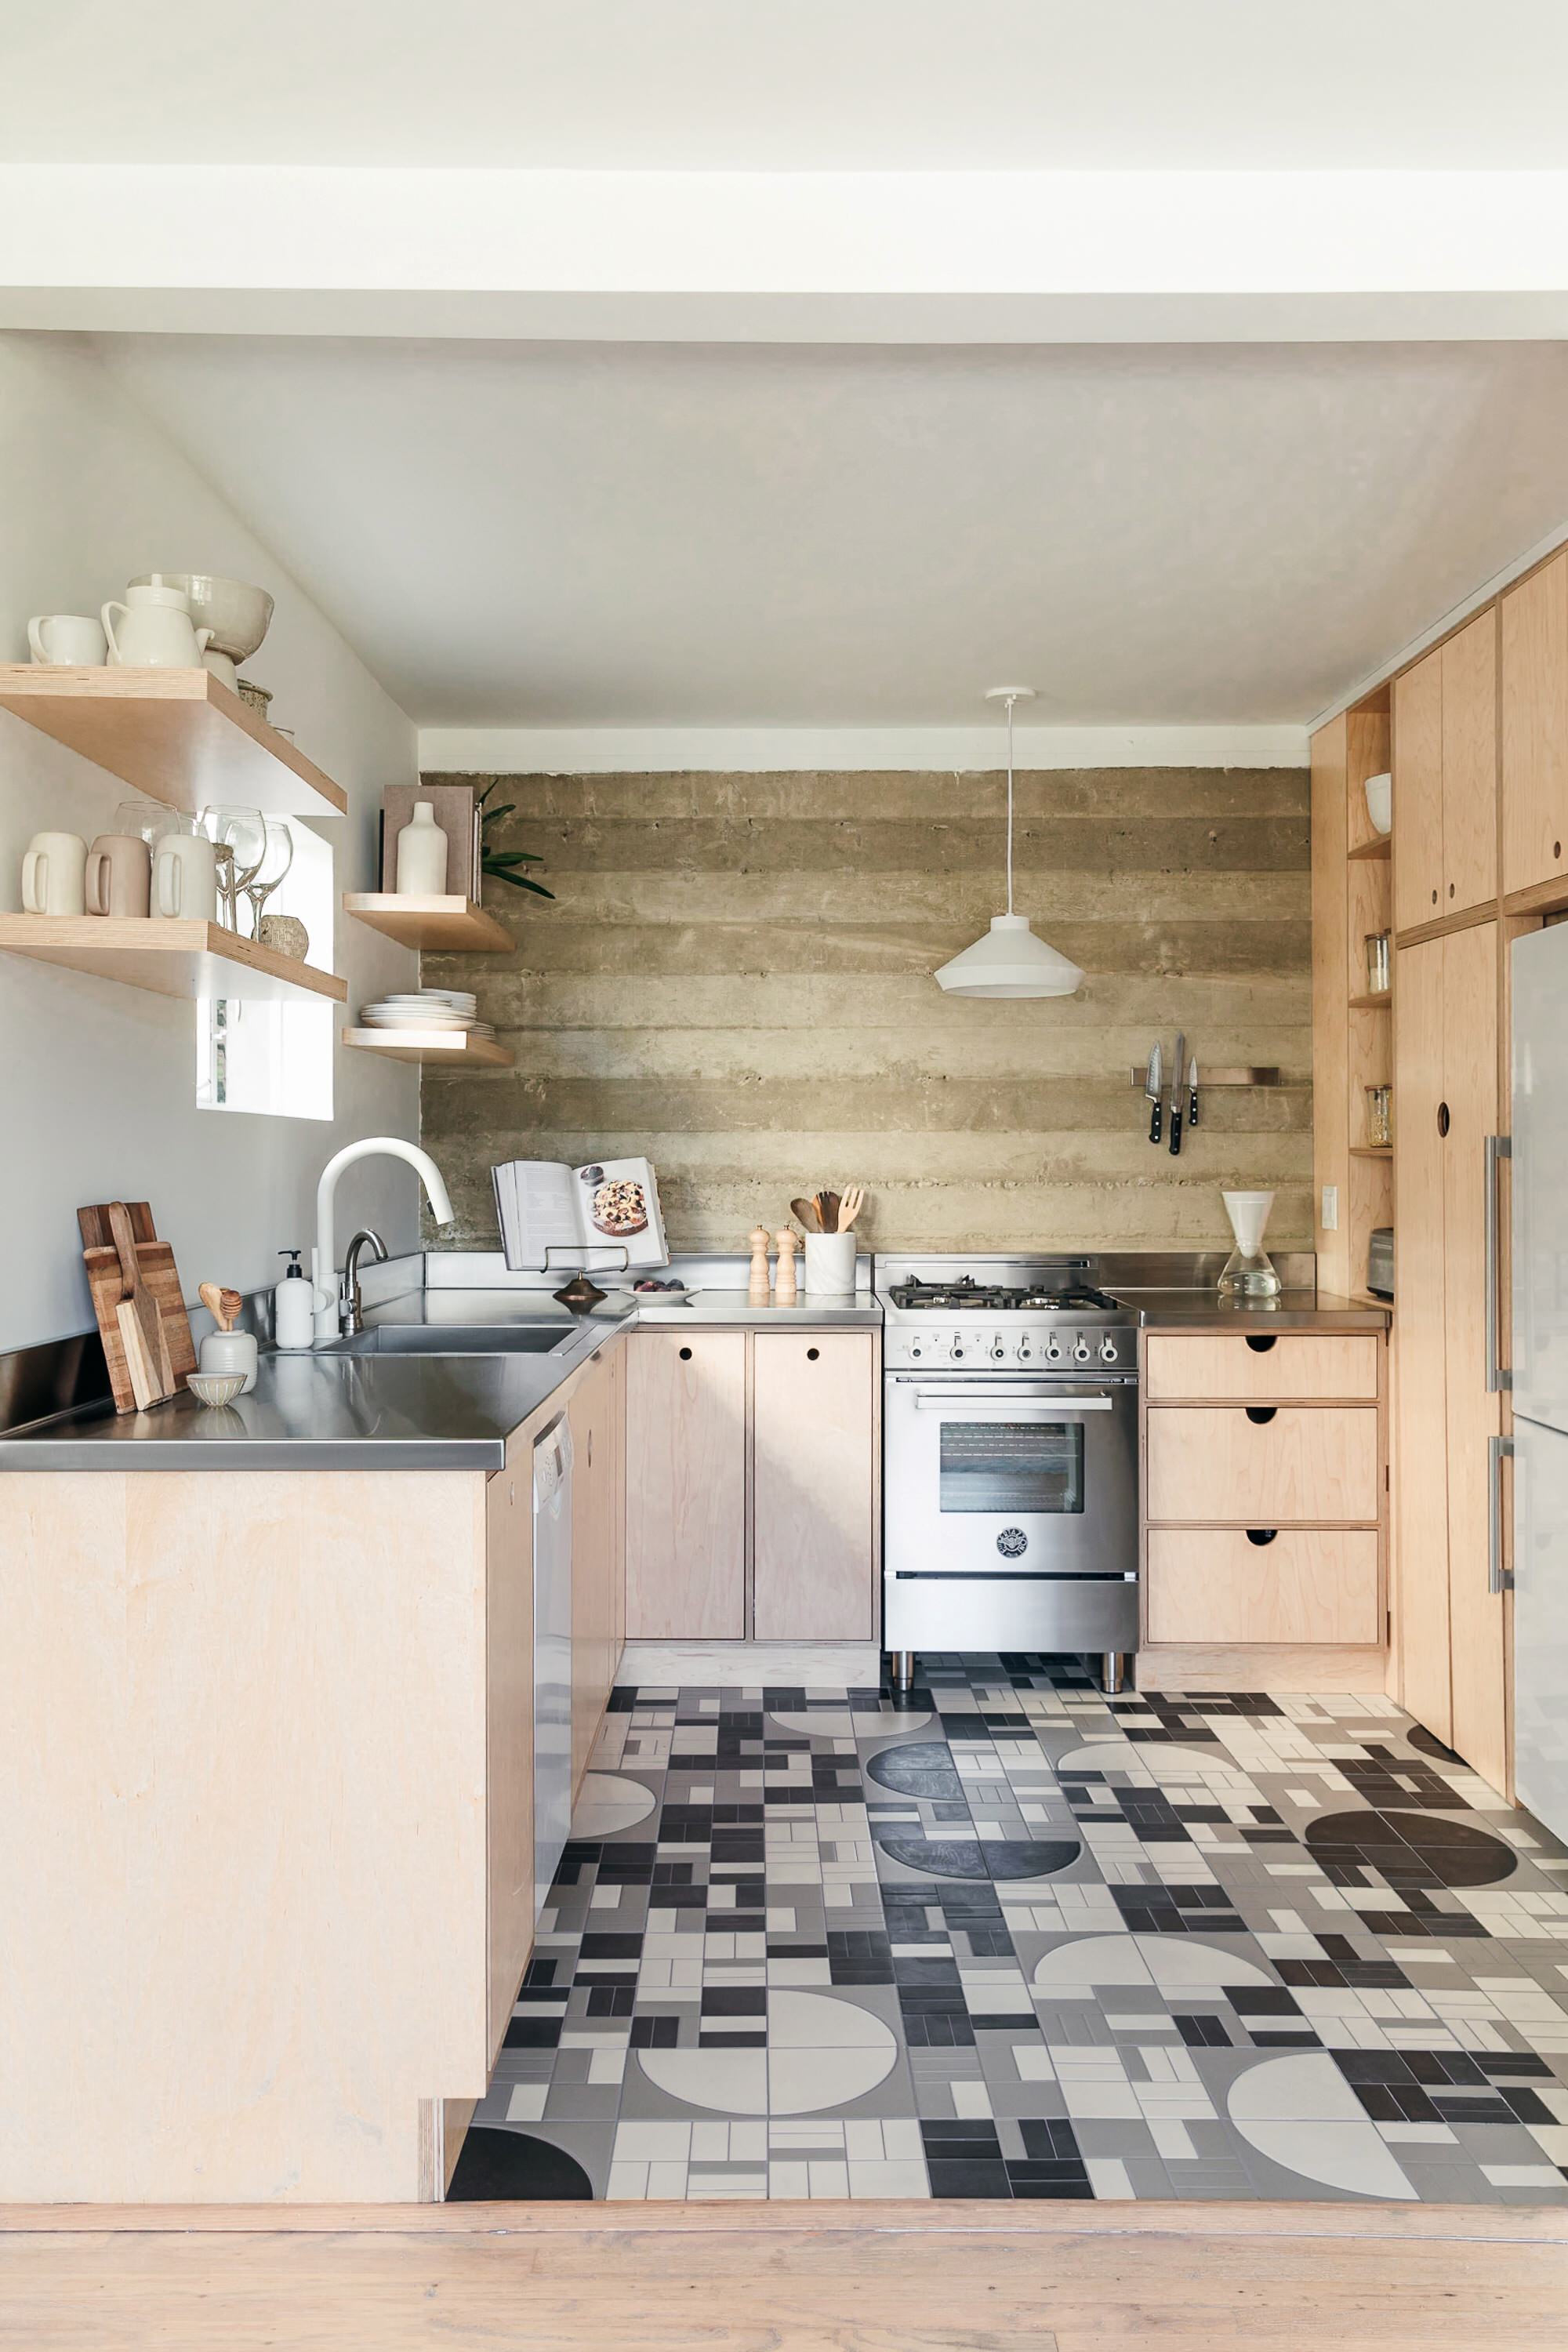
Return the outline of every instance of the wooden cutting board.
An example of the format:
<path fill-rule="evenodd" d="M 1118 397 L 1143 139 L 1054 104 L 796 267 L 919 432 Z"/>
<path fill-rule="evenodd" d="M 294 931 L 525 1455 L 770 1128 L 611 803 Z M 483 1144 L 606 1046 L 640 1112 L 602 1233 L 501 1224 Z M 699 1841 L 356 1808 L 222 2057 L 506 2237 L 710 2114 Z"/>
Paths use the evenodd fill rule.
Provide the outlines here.
<path fill-rule="evenodd" d="M 119 1308 L 127 1293 L 119 1256 L 110 1234 L 108 1202 L 79 1209 L 79 1224 L 95 1316 L 104 1349 L 116 1411 L 123 1412 L 137 1409 L 119 1322 Z M 196 1370 L 196 1353 L 172 1246 L 158 1238 L 148 1202 L 127 1202 L 142 1278 L 156 1304 L 175 1390 L 182 1388 L 189 1372 Z"/>

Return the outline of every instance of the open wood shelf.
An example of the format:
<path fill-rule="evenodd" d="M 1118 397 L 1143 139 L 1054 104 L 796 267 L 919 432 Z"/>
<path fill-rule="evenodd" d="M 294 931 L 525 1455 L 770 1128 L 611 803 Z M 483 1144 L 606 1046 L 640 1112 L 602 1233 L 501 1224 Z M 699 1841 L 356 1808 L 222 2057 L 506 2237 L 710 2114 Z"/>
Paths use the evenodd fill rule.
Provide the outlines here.
<path fill-rule="evenodd" d="M 49 917 L 0 913 L 0 950 L 174 997 L 245 999 L 300 998 L 343 1002 L 347 994 L 347 982 L 205 920 L 131 917 Z"/>
<path fill-rule="evenodd" d="M 1349 1003 L 1352 1010 L 1389 1010 L 1393 1003 L 1393 991 L 1352 995 Z"/>
<path fill-rule="evenodd" d="M 421 1030 L 410 1027 L 394 1031 L 368 1028 L 346 1028 L 341 1033 L 344 1045 L 403 1062 L 458 1068 L 512 1068 L 515 1065 L 512 1054 L 490 1039 L 478 1038 L 466 1032 L 441 1029 Z"/>
<path fill-rule="evenodd" d="M 360 893 L 343 895 L 343 911 L 407 948 L 441 952 L 509 953 L 514 950 L 517 942 L 504 926 L 476 901 L 460 896 L 412 894 Z"/>
<path fill-rule="evenodd" d="M 1382 835 L 1351 848 L 1346 852 L 1348 862 L 1387 860 L 1391 859 L 1391 836 Z"/>
<path fill-rule="evenodd" d="M 1394 1146 L 1351 1145 L 1349 1149 L 1351 1157 L 1375 1160 L 1391 1160 L 1394 1156 Z"/>
<path fill-rule="evenodd" d="M 0 705 L 154 800 L 194 813 L 209 804 L 234 803 L 274 815 L 341 816 L 348 810 L 345 793 L 205 668 L 78 667 L 0 664 Z"/>

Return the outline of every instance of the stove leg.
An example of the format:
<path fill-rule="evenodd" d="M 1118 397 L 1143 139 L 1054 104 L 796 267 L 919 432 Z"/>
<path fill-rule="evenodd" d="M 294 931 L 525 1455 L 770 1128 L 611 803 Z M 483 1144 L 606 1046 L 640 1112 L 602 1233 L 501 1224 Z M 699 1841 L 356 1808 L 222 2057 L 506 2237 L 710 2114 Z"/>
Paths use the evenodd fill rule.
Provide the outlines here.
<path fill-rule="evenodd" d="M 1130 1677 L 1131 1659 L 1129 1654 L 1108 1652 L 1101 1654 L 1100 1674 L 1100 1687 L 1107 1696 L 1118 1695 L 1127 1687 Z"/>
<path fill-rule="evenodd" d="M 909 1696 L 914 1679 L 916 1654 L 911 1649 L 889 1652 L 891 1679 L 895 1694 L 900 1696 Z"/>

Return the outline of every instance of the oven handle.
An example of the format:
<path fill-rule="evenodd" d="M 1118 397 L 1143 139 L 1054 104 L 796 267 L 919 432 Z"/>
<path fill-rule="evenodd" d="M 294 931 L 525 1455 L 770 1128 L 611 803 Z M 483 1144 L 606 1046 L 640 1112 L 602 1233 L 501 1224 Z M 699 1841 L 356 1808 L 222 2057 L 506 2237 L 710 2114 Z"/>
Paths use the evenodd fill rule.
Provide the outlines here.
<path fill-rule="evenodd" d="M 1101 1396 L 1054 1399 L 1038 1391 L 999 1392 L 992 1389 L 980 1397 L 963 1391 L 920 1391 L 913 1399 L 917 1410 L 952 1411 L 961 1407 L 963 1419 L 979 1421 L 990 1418 L 1016 1420 L 1032 1413 L 1051 1421 L 1084 1413 L 1114 1412 L 1117 1400 L 1110 1396 Z"/>

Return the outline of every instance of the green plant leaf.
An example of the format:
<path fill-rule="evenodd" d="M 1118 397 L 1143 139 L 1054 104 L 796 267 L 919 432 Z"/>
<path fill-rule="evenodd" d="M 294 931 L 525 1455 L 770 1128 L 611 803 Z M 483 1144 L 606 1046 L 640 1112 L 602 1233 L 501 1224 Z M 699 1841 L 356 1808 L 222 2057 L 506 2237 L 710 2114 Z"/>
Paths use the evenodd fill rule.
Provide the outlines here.
<path fill-rule="evenodd" d="M 506 803 L 493 810 L 486 810 L 483 824 L 488 824 L 515 812 L 517 803 Z"/>
<path fill-rule="evenodd" d="M 506 871 L 494 871 L 487 867 L 485 871 L 493 878 L 505 881 L 521 889 L 526 890 L 547 899 L 553 899 L 554 894 L 542 885 L 525 876 Z"/>

